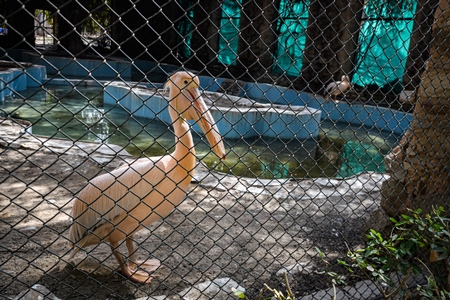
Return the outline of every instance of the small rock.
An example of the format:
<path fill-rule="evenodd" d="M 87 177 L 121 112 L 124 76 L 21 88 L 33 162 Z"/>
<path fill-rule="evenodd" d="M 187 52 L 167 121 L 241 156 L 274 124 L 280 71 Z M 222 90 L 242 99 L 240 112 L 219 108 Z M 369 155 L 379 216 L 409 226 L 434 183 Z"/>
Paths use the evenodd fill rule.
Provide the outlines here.
<path fill-rule="evenodd" d="M 392 227 L 392 222 L 390 221 L 390 217 L 383 209 L 379 208 L 376 209 L 370 212 L 370 215 L 366 221 L 366 223 L 364 227 L 364 233 L 369 233 L 370 229 L 373 229 L 379 232 L 389 232 L 391 227 Z"/>
<path fill-rule="evenodd" d="M 347 286 L 342 288 L 336 287 L 335 289 L 331 288 L 319 291 L 309 295 L 301 297 L 299 300 L 342 300 L 365 299 L 369 299 L 376 298 L 380 293 L 376 288 L 370 281 L 366 280 L 367 281 L 358 282 L 355 287 Z"/>
<path fill-rule="evenodd" d="M 212 281 L 207 281 L 190 288 L 188 288 L 179 293 L 182 298 L 186 300 L 195 299 L 235 299 L 232 289 L 235 288 L 241 291 L 245 292 L 245 288 L 241 287 L 238 283 L 229 278 L 219 278 Z"/>
<path fill-rule="evenodd" d="M 373 282 L 369 280 L 365 280 L 363 281 L 357 282 L 354 286 L 336 287 L 336 289 L 332 288 L 322 290 L 306 296 L 300 298 L 299 300 L 343 300 L 366 299 L 378 299 L 381 295 L 381 293 Z M 412 288 L 419 282 L 426 282 L 426 278 L 421 274 L 409 276 L 406 282 L 406 286 L 411 287 L 410 292 L 414 293 L 415 288 Z M 398 280 L 396 276 L 393 277 L 394 285 L 395 287 L 398 283 Z"/>
<path fill-rule="evenodd" d="M 33 231 L 37 229 L 37 227 L 35 226 L 29 226 L 21 228 L 18 230 L 22 232 Z"/>
<path fill-rule="evenodd" d="M 169 300 L 167 299 L 173 300 L 178 299 L 180 298 L 176 298 L 170 297 L 170 298 L 164 295 L 160 296 L 158 296 L 142 297 L 135 300 Z"/>
<path fill-rule="evenodd" d="M 290 265 L 279 270 L 276 274 L 278 276 L 283 276 L 284 273 L 287 273 L 289 275 L 293 275 L 301 273 L 308 274 L 312 272 L 314 267 L 311 262 L 305 263 L 306 262 L 302 262 L 292 265 Z"/>
<path fill-rule="evenodd" d="M 48 289 L 43 286 L 39 284 L 34 284 L 30 289 L 23 291 L 17 296 L 12 300 L 61 300 L 51 293 Z"/>
<path fill-rule="evenodd" d="M 109 157 L 95 156 L 91 156 L 90 159 L 99 165 L 104 166 L 110 163 L 114 157 Z"/>

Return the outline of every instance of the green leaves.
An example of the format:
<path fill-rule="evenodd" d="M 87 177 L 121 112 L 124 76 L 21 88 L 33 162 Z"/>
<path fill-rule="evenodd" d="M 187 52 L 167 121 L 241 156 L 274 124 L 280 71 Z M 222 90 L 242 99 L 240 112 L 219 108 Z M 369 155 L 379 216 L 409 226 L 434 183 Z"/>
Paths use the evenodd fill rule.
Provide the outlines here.
<path fill-rule="evenodd" d="M 380 233 L 372 229 L 368 232 L 366 247 L 355 251 L 349 251 L 348 256 L 352 262 L 339 261 L 339 263 L 345 265 L 350 272 L 357 268 L 363 271 L 366 276 L 374 283 L 386 299 L 403 292 L 406 287 L 406 280 L 411 273 L 417 274 L 423 272 L 424 263 L 419 259 L 420 253 L 429 252 L 429 263 L 436 265 L 436 276 L 429 269 L 428 284 L 424 287 L 420 287 L 420 293 L 427 299 L 450 299 L 450 263 L 449 259 L 450 247 L 450 218 L 442 216 L 446 211 L 440 207 L 428 214 L 424 215 L 420 209 L 401 215 L 399 220 L 390 217 L 394 227 L 389 237 L 385 237 Z M 393 286 L 395 281 L 398 286 Z M 442 270 L 447 271 L 442 274 Z"/>
<path fill-rule="evenodd" d="M 392 218 L 390 219 L 394 227 L 390 234 L 386 236 L 372 228 L 368 233 L 365 247 L 360 249 L 348 251 L 346 260 L 338 260 L 339 264 L 344 266 L 351 273 L 358 269 L 376 286 L 384 299 L 409 299 L 410 293 L 407 281 L 411 274 L 420 274 L 427 270 L 427 284 L 417 288 L 421 296 L 425 299 L 442 300 L 450 298 L 450 218 L 444 216 L 445 210 L 441 206 L 425 215 L 420 209 L 401 215 L 399 219 Z M 325 270 L 320 274 L 325 274 L 330 277 L 333 285 L 345 284 L 346 276 L 327 270 L 330 264 L 327 260 L 326 254 L 316 247 L 315 249 L 325 265 Z M 266 290 L 270 291 L 273 295 L 272 299 L 283 300 L 290 300 L 294 298 L 290 292 L 287 296 L 280 292 L 265 286 Z M 424 253 L 430 255 L 426 265 L 421 259 Z M 241 299 L 246 299 L 243 293 L 239 294 L 235 294 Z M 286 286 L 288 287 L 287 277 Z"/>

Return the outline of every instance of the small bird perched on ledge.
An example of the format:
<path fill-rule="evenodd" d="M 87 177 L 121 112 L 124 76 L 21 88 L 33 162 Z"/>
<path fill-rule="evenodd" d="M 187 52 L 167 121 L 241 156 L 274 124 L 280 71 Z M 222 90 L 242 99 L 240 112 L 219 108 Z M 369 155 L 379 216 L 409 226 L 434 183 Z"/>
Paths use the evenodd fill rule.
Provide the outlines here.
<path fill-rule="evenodd" d="M 333 82 L 329 84 L 328 85 L 325 90 L 325 94 L 326 94 L 325 98 L 326 102 L 330 101 L 331 96 L 333 96 L 333 101 L 337 102 L 336 98 L 337 96 L 345 91 L 349 88 L 351 87 L 350 80 L 348 76 L 347 75 L 343 75 L 341 81 Z"/>

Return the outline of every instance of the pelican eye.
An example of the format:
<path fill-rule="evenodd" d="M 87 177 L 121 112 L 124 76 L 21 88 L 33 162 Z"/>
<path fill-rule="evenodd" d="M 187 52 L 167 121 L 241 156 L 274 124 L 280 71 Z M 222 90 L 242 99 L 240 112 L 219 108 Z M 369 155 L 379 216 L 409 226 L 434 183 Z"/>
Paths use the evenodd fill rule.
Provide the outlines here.
<path fill-rule="evenodd" d="M 189 83 L 188 80 L 184 80 L 183 83 L 186 85 Z"/>

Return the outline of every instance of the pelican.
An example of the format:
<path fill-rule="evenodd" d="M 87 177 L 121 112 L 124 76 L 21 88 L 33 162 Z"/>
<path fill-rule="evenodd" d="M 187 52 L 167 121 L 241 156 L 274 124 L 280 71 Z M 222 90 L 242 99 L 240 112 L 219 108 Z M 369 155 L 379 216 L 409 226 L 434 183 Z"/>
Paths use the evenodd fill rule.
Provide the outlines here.
<path fill-rule="evenodd" d="M 93 178 L 87 185 L 75 198 L 71 212 L 72 222 L 68 234 L 72 249 L 70 257 L 72 259 L 80 249 L 103 242 L 109 243 L 112 251 L 120 266 L 121 273 L 131 280 L 140 283 L 150 283 L 155 276 L 151 276 L 160 266 L 159 260 L 153 259 L 139 262 L 136 258 L 136 245 L 134 241 L 135 233 L 148 226 L 153 222 L 168 215 L 186 196 L 194 171 L 196 160 L 193 140 L 187 120 L 195 120 L 199 124 L 214 152 L 221 159 L 225 159 L 226 153 L 219 131 L 199 92 L 199 78 L 190 72 L 178 72 L 170 77 L 164 88 L 170 89 L 168 107 L 175 135 L 175 150 L 172 154 L 159 157 L 153 157 L 140 159 L 131 164 L 120 167 L 109 173 Z M 124 239 L 128 252 L 128 256 L 123 255 L 118 249 L 120 244 Z"/>
<path fill-rule="evenodd" d="M 333 82 L 328 85 L 325 90 L 326 95 L 325 99 L 328 103 L 330 100 L 331 96 L 333 96 L 335 102 L 336 100 L 337 95 L 341 94 L 351 86 L 349 77 L 347 75 L 343 75 L 341 79 L 341 81 Z"/>

